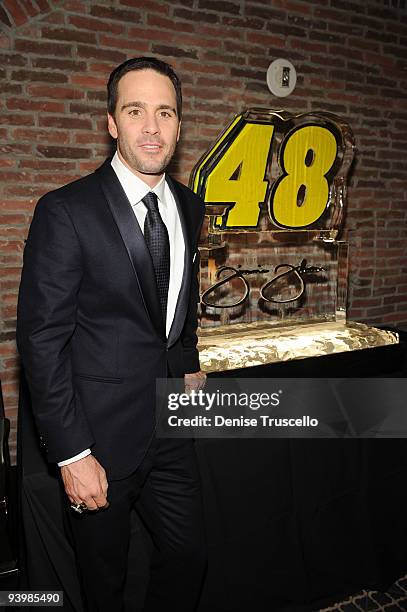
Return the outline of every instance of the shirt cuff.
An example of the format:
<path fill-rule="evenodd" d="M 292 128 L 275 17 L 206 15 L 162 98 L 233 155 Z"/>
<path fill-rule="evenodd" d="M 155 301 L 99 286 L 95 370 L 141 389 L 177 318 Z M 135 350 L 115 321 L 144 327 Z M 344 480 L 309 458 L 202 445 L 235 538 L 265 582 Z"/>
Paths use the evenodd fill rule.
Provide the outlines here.
<path fill-rule="evenodd" d="M 70 464 L 79 460 L 91 454 L 91 450 L 89 449 L 85 449 L 85 450 L 78 454 L 70 458 L 60 462 L 59 461 L 57 465 L 60 467 Z"/>

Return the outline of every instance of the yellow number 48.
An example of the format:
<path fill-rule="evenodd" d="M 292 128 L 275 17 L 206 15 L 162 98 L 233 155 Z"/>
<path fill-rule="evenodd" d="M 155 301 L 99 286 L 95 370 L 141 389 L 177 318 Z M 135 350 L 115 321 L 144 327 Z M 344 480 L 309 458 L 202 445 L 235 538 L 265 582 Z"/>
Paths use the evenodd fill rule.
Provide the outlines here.
<path fill-rule="evenodd" d="M 255 231 L 259 229 L 259 220 L 262 207 L 267 202 L 271 230 L 295 230 L 309 228 L 321 220 L 317 229 L 332 229 L 337 222 L 333 218 L 338 202 L 337 193 L 334 188 L 336 175 L 339 171 L 346 175 L 353 156 L 353 137 L 348 126 L 333 116 L 314 114 L 309 122 L 307 115 L 287 116 L 282 112 L 253 109 L 237 116 L 234 120 L 194 168 L 191 178 L 193 188 L 206 201 L 208 213 L 212 218 L 209 231 Z M 219 205 L 223 205 L 223 213 L 219 214 Z M 211 216 L 211 204 L 214 212 Z"/>
<path fill-rule="evenodd" d="M 246 123 L 207 178 L 205 197 L 206 203 L 217 202 L 230 202 L 234 203 L 227 217 L 226 227 L 257 227 L 260 213 L 260 205 L 265 201 L 268 184 L 265 175 L 269 151 L 274 129 L 273 125 Z"/>
<path fill-rule="evenodd" d="M 301 127 L 283 141 L 280 157 L 280 162 L 284 175 L 276 181 L 270 200 L 270 215 L 278 225 L 290 228 L 306 227 L 317 221 L 325 211 L 329 197 L 329 186 L 326 175 L 332 167 L 337 157 L 338 147 L 334 135 L 326 128 L 314 125 Z"/>

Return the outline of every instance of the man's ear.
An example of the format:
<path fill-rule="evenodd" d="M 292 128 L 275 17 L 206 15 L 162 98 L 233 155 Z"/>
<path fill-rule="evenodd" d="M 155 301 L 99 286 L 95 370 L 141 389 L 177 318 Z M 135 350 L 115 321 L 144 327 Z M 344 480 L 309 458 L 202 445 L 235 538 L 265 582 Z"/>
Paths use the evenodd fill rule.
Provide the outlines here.
<path fill-rule="evenodd" d="M 117 139 L 118 135 L 116 123 L 114 117 L 109 113 L 107 113 L 108 126 L 108 130 L 113 139 Z"/>

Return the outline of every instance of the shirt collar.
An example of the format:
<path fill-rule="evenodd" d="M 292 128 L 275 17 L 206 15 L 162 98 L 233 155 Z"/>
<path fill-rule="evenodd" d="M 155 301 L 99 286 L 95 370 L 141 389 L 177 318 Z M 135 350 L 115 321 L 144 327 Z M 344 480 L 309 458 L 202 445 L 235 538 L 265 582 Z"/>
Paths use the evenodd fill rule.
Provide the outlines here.
<path fill-rule="evenodd" d="M 145 195 L 151 191 L 156 194 L 160 202 L 165 204 L 164 194 L 165 188 L 165 173 L 161 178 L 157 185 L 152 189 L 136 175 L 127 168 L 120 159 L 116 150 L 116 152 L 112 159 L 111 165 L 117 176 L 132 206 L 133 206 L 139 203 Z"/>

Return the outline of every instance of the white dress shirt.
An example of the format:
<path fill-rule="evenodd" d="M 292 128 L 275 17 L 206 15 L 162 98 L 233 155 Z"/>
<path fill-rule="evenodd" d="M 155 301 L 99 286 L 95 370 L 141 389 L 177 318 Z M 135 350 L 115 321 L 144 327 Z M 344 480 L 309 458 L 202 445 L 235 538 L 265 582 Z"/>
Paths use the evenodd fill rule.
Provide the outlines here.
<path fill-rule="evenodd" d="M 112 167 L 116 174 L 131 205 L 141 230 L 144 235 L 144 223 L 147 212 L 147 208 L 141 200 L 150 191 L 154 192 L 158 199 L 158 205 L 160 214 L 168 232 L 170 248 L 170 273 L 166 319 L 166 335 L 168 336 L 172 325 L 179 293 L 181 287 L 183 274 L 185 246 L 181 223 L 174 197 L 166 181 L 164 174 L 156 186 L 151 188 L 125 166 L 116 152 L 111 162 Z M 60 467 L 77 461 L 91 453 L 90 449 L 86 449 L 73 457 L 58 463 Z"/>

